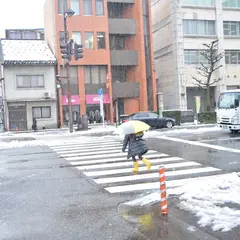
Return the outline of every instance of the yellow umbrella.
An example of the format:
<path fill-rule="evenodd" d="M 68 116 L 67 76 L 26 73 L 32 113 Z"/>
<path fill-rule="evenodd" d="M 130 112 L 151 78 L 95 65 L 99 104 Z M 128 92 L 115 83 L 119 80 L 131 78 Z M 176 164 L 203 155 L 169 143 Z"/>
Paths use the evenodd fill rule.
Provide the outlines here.
<path fill-rule="evenodd" d="M 150 128 L 151 127 L 147 124 L 141 121 L 133 120 L 129 120 L 131 121 L 124 122 L 124 123 L 120 125 L 119 129 L 122 134 L 133 134 L 145 131 L 148 131 Z"/>

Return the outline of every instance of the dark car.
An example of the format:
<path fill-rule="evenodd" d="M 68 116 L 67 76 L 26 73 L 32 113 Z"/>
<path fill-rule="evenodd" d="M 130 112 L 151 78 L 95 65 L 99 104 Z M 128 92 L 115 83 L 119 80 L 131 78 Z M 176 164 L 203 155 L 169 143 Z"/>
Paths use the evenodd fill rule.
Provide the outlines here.
<path fill-rule="evenodd" d="M 161 117 L 157 114 L 153 112 L 139 112 L 129 115 L 129 116 L 124 118 L 123 121 L 124 122 L 131 120 L 137 120 L 142 121 L 148 124 L 152 129 L 163 128 L 173 128 L 171 127 L 175 126 L 175 119 L 168 117 Z"/>

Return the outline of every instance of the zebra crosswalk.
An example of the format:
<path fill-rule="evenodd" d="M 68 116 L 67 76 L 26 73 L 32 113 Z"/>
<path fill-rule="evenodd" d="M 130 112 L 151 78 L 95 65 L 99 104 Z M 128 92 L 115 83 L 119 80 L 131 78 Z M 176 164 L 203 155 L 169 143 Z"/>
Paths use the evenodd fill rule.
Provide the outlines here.
<path fill-rule="evenodd" d="M 153 150 L 151 150 L 144 156 L 151 162 L 152 168 L 147 172 L 146 166 L 139 160 L 139 170 L 138 174 L 134 174 L 132 171 L 133 164 L 131 159 L 127 160 L 127 152 L 122 153 L 122 143 L 114 139 L 109 138 L 91 137 L 86 138 L 62 143 L 53 144 L 55 143 L 49 144 L 49 147 L 73 166 L 80 170 L 85 175 L 93 180 L 97 184 L 101 185 L 104 189 L 110 193 L 118 193 L 137 192 L 141 191 L 159 189 L 159 177 L 158 170 L 160 165 L 164 165 L 166 169 L 167 185 L 168 188 L 179 186 L 184 184 L 192 178 L 207 177 L 222 173 L 222 170 L 211 166 L 205 166 L 199 163 L 192 161 L 188 161 L 180 157 L 175 156 L 171 156 L 165 153 L 161 153 Z"/>

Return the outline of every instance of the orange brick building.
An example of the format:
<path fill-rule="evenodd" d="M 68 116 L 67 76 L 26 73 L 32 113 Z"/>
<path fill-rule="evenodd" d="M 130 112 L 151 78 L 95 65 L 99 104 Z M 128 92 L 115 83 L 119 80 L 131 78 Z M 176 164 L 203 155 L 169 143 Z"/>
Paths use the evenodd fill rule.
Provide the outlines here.
<path fill-rule="evenodd" d="M 61 56 L 60 43 L 64 40 L 63 23 L 63 13 L 65 8 L 71 8 L 75 13 L 73 17 L 67 19 L 69 38 L 72 38 L 75 42 L 83 44 L 84 58 L 77 61 L 73 59 L 70 64 L 70 75 L 72 90 L 73 117 L 75 120 L 77 115 L 86 113 L 90 116 L 95 114 L 99 109 L 99 103 L 97 92 L 98 88 L 103 88 L 104 92 L 104 105 L 105 115 L 108 120 L 114 121 L 121 114 L 130 114 L 137 111 L 156 110 L 157 106 L 156 97 L 156 83 L 153 59 L 153 53 L 150 0 L 46 0 L 44 9 L 45 25 L 45 38 L 58 60 L 58 74 L 63 76 L 65 70 Z M 67 115 L 67 86 L 65 81 L 62 81 L 62 86 L 59 92 L 60 119 L 61 125 L 66 121 Z"/>

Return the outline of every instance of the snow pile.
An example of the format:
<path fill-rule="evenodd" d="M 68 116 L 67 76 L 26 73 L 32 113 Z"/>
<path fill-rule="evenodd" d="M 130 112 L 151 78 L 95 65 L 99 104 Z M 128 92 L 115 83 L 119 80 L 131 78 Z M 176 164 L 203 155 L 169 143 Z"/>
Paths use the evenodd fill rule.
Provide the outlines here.
<path fill-rule="evenodd" d="M 175 195 L 179 196 L 180 203 L 179 206 L 180 208 L 191 212 L 195 214 L 199 219 L 198 224 L 202 227 L 210 226 L 214 232 L 215 231 L 221 230 L 222 232 L 226 232 L 240 225 L 240 210 L 238 210 L 240 207 L 240 176 L 236 173 L 229 174 L 225 174 L 212 177 L 208 178 L 198 179 L 189 181 L 189 183 L 182 186 L 171 189 L 167 189 L 168 195 Z M 159 202 L 160 198 L 159 190 L 151 194 L 127 203 L 125 204 L 130 205 L 138 205 L 142 206 L 146 204 Z"/>
<path fill-rule="evenodd" d="M 18 141 L 4 142 L 0 142 L 0 150 L 3 149 L 17 148 L 26 147 L 31 147 L 42 146 L 46 144 L 44 141 L 36 140 L 32 141 Z"/>

